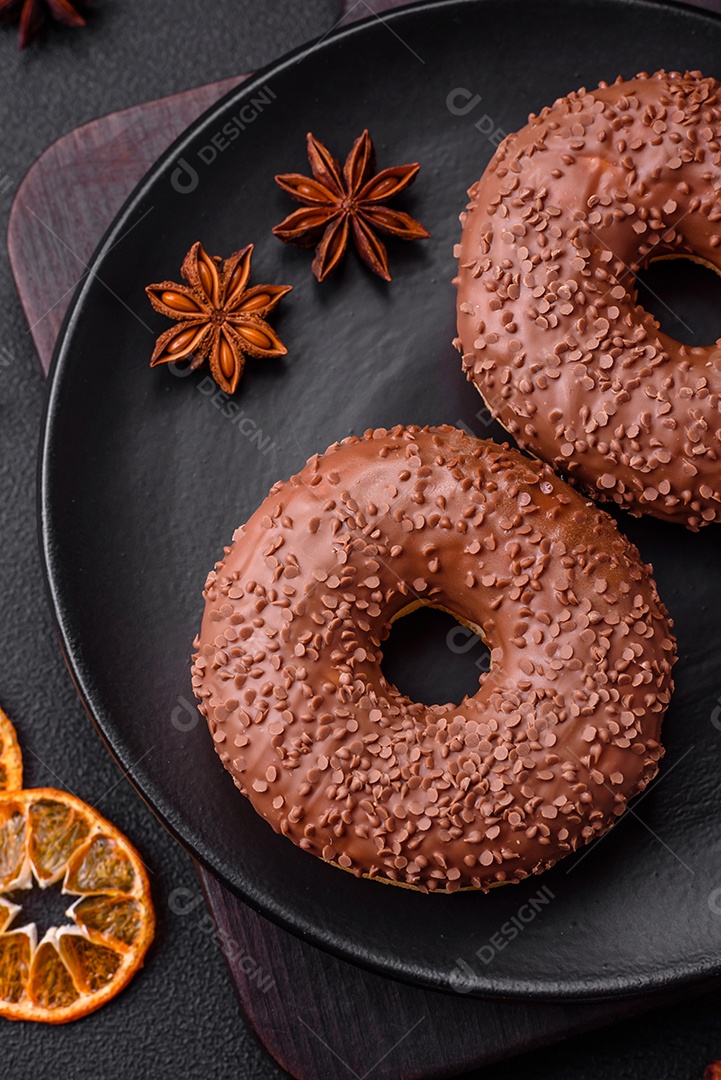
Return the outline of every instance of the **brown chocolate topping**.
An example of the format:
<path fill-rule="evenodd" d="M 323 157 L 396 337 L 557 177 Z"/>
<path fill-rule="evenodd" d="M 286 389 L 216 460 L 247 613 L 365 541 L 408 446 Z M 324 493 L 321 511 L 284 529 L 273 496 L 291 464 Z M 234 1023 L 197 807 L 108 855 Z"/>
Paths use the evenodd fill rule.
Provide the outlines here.
<path fill-rule="evenodd" d="M 193 685 L 222 761 L 258 813 L 302 848 L 352 872 L 430 891 L 482 888 L 522 879 L 604 833 L 657 772 L 661 721 L 671 694 L 675 643 L 648 569 L 608 515 L 570 489 L 546 466 L 506 447 L 476 440 L 453 428 L 397 427 L 346 440 L 311 460 L 299 474 L 275 485 L 207 579 L 205 611 L 193 666 Z M 481 678 L 479 691 L 459 704 L 423 705 L 403 696 L 381 674 L 382 646 L 392 619 L 418 603 L 441 607 L 481 631 L 491 651 L 491 671 Z"/>
<path fill-rule="evenodd" d="M 597 499 L 612 500 L 630 510 L 684 523 L 694 530 L 721 517 L 721 341 L 707 348 L 684 346 L 661 332 L 655 319 L 635 303 L 634 271 L 657 258 L 691 256 L 721 272 L 721 96 L 719 83 L 696 72 L 684 74 L 659 72 L 590 91 L 583 88 L 556 102 L 502 143 L 483 176 L 471 189 L 458 256 L 458 342 L 468 379 L 474 382 L 494 414 L 521 446 L 540 456 Z"/>

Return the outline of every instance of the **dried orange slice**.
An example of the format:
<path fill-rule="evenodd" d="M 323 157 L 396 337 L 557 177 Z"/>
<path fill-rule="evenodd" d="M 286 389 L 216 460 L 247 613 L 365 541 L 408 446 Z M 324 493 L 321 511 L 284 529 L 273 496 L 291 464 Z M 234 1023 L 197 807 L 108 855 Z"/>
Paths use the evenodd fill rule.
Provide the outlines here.
<path fill-rule="evenodd" d="M 60 1023 L 80 1018 L 100 1007 L 124 988 L 141 966 L 154 933 L 155 919 L 147 875 L 140 857 L 125 837 L 93 809 L 68 793 L 48 788 L 0 793 L 0 1017 Z M 30 889 L 35 882 L 41 889 L 61 882 L 63 893 L 75 898 L 67 912 L 69 924 L 49 929 L 39 943 L 35 924 L 15 926 L 21 911 L 21 890 Z"/>
<path fill-rule="evenodd" d="M 19 747 L 15 728 L 5 713 L 0 708 L 0 792 L 18 790 L 22 788 L 23 772 L 22 755 Z"/>

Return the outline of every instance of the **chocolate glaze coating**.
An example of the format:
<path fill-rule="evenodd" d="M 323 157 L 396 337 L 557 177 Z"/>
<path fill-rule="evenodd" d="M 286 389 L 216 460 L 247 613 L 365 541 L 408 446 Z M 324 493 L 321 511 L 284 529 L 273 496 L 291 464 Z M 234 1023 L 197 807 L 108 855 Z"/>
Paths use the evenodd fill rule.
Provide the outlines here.
<path fill-rule="evenodd" d="M 671 694 L 675 643 L 650 572 L 609 516 L 568 487 L 545 465 L 452 428 L 396 427 L 337 443 L 288 481 L 276 484 L 206 580 L 205 610 L 192 671 L 193 685 L 222 761 L 258 813 L 302 848 L 355 873 L 430 891 L 482 888 L 523 879 L 605 832 L 658 770 L 660 724 Z M 381 647 L 393 619 L 417 604 L 438 605 L 481 631 L 491 651 L 491 667 L 477 693 L 458 704 L 416 704 L 384 680 Z"/>
<path fill-rule="evenodd" d="M 659 72 L 593 90 L 581 89 L 531 117 L 527 126 L 504 140 L 481 179 L 471 189 L 458 255 L 458 341 L 467 377 L 476 384 L 492 412 L 521 445 L 548 462 L 592 496 L 694 528 L 721 519 L 721 341 L 704 348 L 684 346 L 661 332 L 657 321 L 636 303 L 634 271 L 657 258 L 690 256 L 721 272 L 721 86 L 697 72 L 682 74 Z"/>

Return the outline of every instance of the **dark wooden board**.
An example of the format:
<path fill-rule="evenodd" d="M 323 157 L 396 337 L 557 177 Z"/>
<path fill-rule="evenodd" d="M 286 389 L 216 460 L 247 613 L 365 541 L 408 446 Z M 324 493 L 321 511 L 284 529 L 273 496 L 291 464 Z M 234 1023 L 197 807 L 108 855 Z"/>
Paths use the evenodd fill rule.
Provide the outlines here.
<path fill-rule="evenodd" d="M 198 867 L 206 899 L 243 1008 L 268 1051 L 293 1075 L 305 1079 L 372 1075 L 377 1078 L 450 1076 L 590 1029 L 665 1002 L 667 998 L 639 999 L 581 1005 L 500 1003 L 434 993 L 381 978 L 318 951 L 264 919 L 224 889 L 210 874 Z M 240 81 L 241 76 L 104 117 L 73 131 L 53 144 L 33 167 L 18 190 L 10 220 L 8 241 L 12 268 L 43 370 L 47 373 L 55 341 L 68 301 L 95 245 L 135 183 L 172 140 L 201 113 Z M 370 4 L 347 6 L 348 17 L 369 14 Z M 378 11 L 395 6 L 387 1 L 374 5 Z"/>
<path fill-rule="evenodd" d="M 672 1002 L 674 995 L 570 1005 L 505 1003 L 437 993 L 382 978 L 317 950 L 277 927 L 244 905 L 203 870 L 199 869 L 203 889 L 244 1010 L 269 1053 L 298 1080 L 348 1080 L 349 1076 L 379 1080 L 429 1080 L 436 1077 L 451 1077 Z M 273 981 L 264 991 L 268 975 Z"/>
<path fill-rule="evenodd" d="M 74 288 L 86 270 L 89 259 L 97 243 L 130 192 L 160 154 L 196 118 L 246 77 L 240 76 L 200 87 L 145 105 L 137 106 L 97 119 L 66 134 L 50 146 L 30 170 L 18 190 L 11 211 L 8 230 L 8 245 L 12 269 L 43 372 L 48 373 L 55 342 Z"/>

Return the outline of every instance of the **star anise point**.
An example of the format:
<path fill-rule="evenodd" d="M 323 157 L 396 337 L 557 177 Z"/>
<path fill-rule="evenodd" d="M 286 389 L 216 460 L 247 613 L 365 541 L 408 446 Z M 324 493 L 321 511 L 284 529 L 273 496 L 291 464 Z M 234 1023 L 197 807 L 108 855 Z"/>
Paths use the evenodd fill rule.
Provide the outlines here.
<path fill-rule="evenodd" d="M 311 269 L 318 280 L 323 281 L 337 268 L 345 253 L 351 234 L 360 257 L 379 277 L 391 281 L 385 244 L 375 235 L 378 231 L 407 240 L 427 238 L 430 234 L 421 224 L 406 213 L 392 209 L 384 205 L 414 182 L 420 168 L 418 163 L 388 168 L 375 175 L 375 150 L 368 130 L 364 129 L 353 145 L 342 168 L 325 145 L 308 131 L 307 148 L 312 176 L 295 173 L 277 175 L 275 179 L 280 188 L 303 205 L 272 229 L 274 235 L 284 242 L 304 247 L 317 247 Z"/>
<path fill-rule="evenodd" d="M 153 309 L 176 322 L 158 338 L 150 363 L 150 367 L 191 359 L 190 368 L 195 369 L 207 359 L 213 378 L 226 393 L 234 394 L 242 375 L 247 355 L 260 358 L 275 358 L 287 354 L 287 349 L 265 318 L 290 290 L 291 286 L 249 285 L 253 244 L 248 245 L 225 260 L 207 254 L 200 242 L 196 242 L 185 257 L 181 269 L 185 285 L 167 281 L 145 287 Z"/>
<path fill-rule="evenodd" d="M 0 23 L 9 22 L 20 16 L 19 48 L 23 50 L 35 40 L 48 17 L 67 26 L 76 28 L 85 26 L 86 22 L 71 0 L 0 0 Z M 91 0 L 83 0 L 87 3 Z"/>

